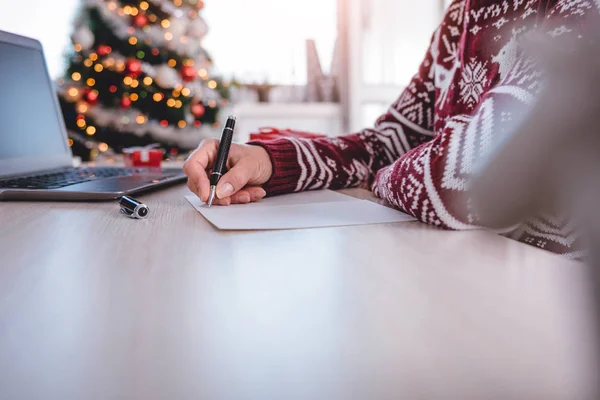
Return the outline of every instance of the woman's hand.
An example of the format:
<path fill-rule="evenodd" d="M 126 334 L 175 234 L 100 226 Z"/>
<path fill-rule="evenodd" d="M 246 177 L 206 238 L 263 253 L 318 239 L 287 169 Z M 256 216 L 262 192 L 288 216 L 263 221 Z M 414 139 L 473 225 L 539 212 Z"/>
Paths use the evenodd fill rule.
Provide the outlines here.
<path fill-rule="evenodd" d="M 234 144 L 230 148 L 227 165 L 228 171 L 220 180 L 217 187 L 215 204 L 228 206 L 236 203 L 243 204 L 257 201 L 266 196 L 266 191 L 259 186 L 270 180 L 273 167 L 269 156 L 266 150 L 259 146 Z M 215 139 L 208 139 L 203 141 L 186 162 L 183 169 L 188 177 L 188 187 L 193 192 L 204 202 L 208 201 L 210 190 L 209 176 L 217 155 L 219 145 L 219 141 Z"/>

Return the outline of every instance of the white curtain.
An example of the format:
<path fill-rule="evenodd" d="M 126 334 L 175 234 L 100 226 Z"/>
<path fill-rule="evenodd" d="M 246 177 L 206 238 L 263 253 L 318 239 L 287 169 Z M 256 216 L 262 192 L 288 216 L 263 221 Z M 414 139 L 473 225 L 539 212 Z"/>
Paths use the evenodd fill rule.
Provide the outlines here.
<path fill-rule="evenodd" d="M 339 0 L 340 10 L 344 10 L 340 15 L 343 20 L 340 26 L 340 35 L 345 39 L 344 72 L 342 79 L 343 107 L 344 125 L 347 130 L 354 131 L 372 125 L 376 117 L 386 110 L 417 71 L 428 47 L 433 32 L 440 22 L 445 4 L 440 0 Z"/>

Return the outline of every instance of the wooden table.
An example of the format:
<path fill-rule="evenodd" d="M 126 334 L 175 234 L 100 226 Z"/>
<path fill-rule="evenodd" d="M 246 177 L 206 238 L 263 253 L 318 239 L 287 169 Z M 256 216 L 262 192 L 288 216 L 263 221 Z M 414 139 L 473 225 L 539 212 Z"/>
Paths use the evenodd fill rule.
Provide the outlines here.
<path fill-rule="evenodd" d="M 151 207 L 151 218 L 141 222 L 119 215 L 117 203 L 0 203 L 0 399 L 266 399 L 589 399 L 596 372 L 592 363 L 583 266 L 486 232 L 446 232 L 415 223 L 273 232 L 221 232 L 212 227 L 185 201 L 186 188 L 177 187 L 139 197 Z"/>

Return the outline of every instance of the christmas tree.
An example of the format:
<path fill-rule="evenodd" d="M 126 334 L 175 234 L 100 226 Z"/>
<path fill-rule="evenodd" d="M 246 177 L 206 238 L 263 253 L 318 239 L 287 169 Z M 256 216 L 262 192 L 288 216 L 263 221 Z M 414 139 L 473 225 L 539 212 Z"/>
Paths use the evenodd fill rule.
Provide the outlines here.
<path fill-rule="evenodd" d="M 59 83 L 59 96 L 73 151 L 85 160 L 92 159 L 101 152 L 112 150 L 119 152 L 124 148 L 158 143 L 172 156 L 194 148 L 204 137 L 215 136 L 219 108 L 227 103 L 229 84 L 212 76 L 212 61 L 200 43 L 209 29 L 200 14 L 205 4 L 201 0 L 86 0 L 76 21 L 72 37 L 73 47 L 69 52 L 67 73 Z"/>

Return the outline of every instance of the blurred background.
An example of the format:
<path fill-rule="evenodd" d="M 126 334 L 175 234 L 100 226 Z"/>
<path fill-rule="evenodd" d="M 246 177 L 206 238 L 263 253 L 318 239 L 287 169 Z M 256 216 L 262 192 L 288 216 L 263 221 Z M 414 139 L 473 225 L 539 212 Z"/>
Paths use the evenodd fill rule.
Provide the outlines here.
<path fill-rule="evenodd" d="M 440 0 L 276 0 L 59 0 L 51 1 L 31 0 L 26 3 L 1 0 L 0 29 L 39 39 L 43 43 L 50 72 L 59 93 L 71 145 L 76 155 L 86 160 L 116 157 L 123 149 L 156 143 L 167 151 L 166 157 L 182 157 L 203 138 L 220 136 L 219 126 L 228 113 L 238 116 L 237 140 L 244 141 L 262 128 L 272 127 L 333 135 L 349 133 L 370 125 L 393 102 L 416 71 L 448 1 Z"/>

